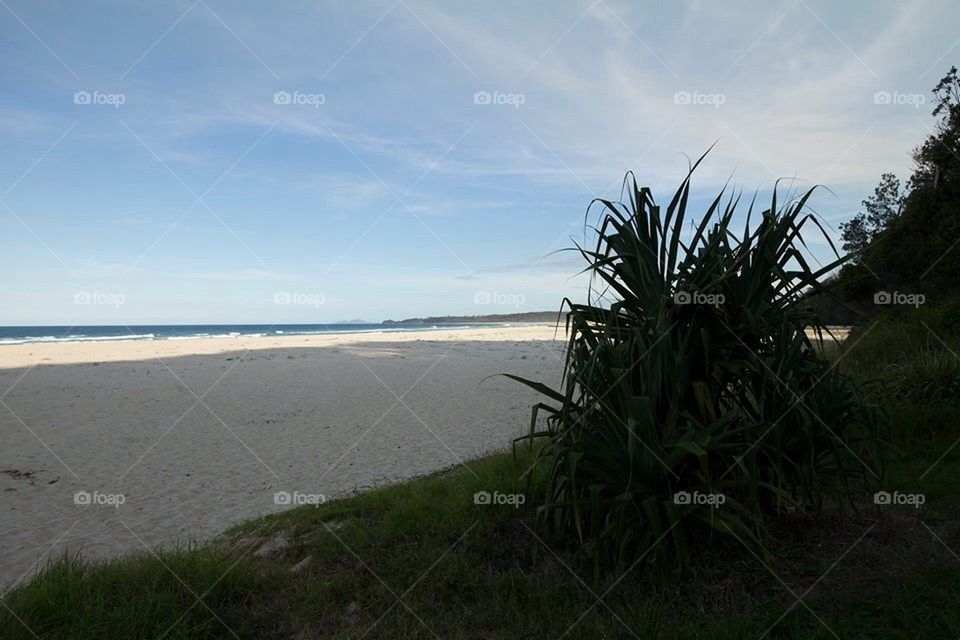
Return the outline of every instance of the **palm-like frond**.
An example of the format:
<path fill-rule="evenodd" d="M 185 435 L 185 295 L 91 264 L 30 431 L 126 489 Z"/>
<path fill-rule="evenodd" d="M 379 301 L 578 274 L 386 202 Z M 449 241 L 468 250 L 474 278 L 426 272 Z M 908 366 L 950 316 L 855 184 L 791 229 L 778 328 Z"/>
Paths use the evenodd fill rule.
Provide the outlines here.
<path fill-rule="evenodd" d="M 630 173 L 625 180 L 626 204 L 597 199 L 602 210 L 593 246 L 576 246 L 592 278 L 587 304 L 566 302 L 568 339 L 562 388 L 555 391 L 533 381 L 514 378 L 542 392 L 549 400 L 534 407 L 529 438 L 547 438 L 539 457 L 549 468 L 540 524 L 555 532 L 574 536 L 598 564 L 629 562 L 639 557 L 684 559 L 691 538 L 704 529 L 731 534 L 762 549 L 766 518 L 782 509 L 816 512 L 828 495 L 849 496 L 850 483 L 881 472 L 874 440 L 878 420 L 847 381 L 821 359 L 805 330 L 821 331 L 804 303 L 805 294 L 823 289 L 819 280 L 842 263 L 842 258 L 813 270 L 803 254 L 805 232 L 823 230 L 805 208 L 813 190 L 777 209 L 776 188 L 770 206 L 751 231 L 752 201 L 743 233 L 735 235 L 731 226 L 740 198 L 720 192 L 701 217 L 687 240 L 682 235 L 687 217 L 692 174 L 697 160 L 663 213 L 648 188 L 640 188 Z M 723 506 L 677 503 L 673 497 L 679 492 L 724 495 Z M 547 412 L 546 429 L 535 430 L 540 412 Z"/>

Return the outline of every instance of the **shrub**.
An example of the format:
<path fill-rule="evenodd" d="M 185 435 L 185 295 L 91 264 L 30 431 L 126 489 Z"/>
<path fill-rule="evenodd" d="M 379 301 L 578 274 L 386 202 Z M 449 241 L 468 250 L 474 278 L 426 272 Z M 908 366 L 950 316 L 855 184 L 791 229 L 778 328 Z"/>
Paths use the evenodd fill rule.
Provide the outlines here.
<path fill-rule="evenodd" d="M 548 532 L 573 538 L 598 567 L 629 563 L 644 558 L 685 562 L 689 540 L 709 529 L 733 536 L 762 552 L 768 517 L 785 510 L 814 515 L 832 495 L 849 505 L 854 483 L 881 473 L 875 411 L 861 399 L 854 386 L 821 357 L 805 330 L 823 331 L 804 302 L 804 295 L 821 289 L 821 278 L 842 263 L 841 259 L 813 271 L 801 252 L 809 224 L 821 229 L 814 216 L 803 212 L 813 190 L 777 209 L 776 188 L 770 207 L 751 231 L 752 201 L 743 232 L 735 235 L 730 226 L 741 196 L 719 193 L 693 229 L 683 238 L 693 166 L 663 214 L 647 188 L 638 188 L 632 173 L 624 181 L 627 204 L 598 200 L 602 208 L 594 246 L 573 248 L 585 258 L 592 279 L 586 304 L 565 300 L 568 340 L 561 390 L 510 375 L 541 392 L 550 400 L 534 406 L 529 439 L 546 439 L 538 458 L 547 468 L 547 483 L 538 521 Z M 540 413 L 547 413 L 546 427 L 537 428 Z"/>
<path fill-rule="evenodd" d="M 932 309 L 911 309 L 885 314 L 859 328 L 851 335 L 850 340 L 857 342 L 857 349 L 840 366 L 870 383 L 871 392 L 886 403 L 905 403 L 909 405 L 935 403 L 955 405 L 960 395 L 960 342 L 953 317 L 943 318 L 943 307 Z"/>

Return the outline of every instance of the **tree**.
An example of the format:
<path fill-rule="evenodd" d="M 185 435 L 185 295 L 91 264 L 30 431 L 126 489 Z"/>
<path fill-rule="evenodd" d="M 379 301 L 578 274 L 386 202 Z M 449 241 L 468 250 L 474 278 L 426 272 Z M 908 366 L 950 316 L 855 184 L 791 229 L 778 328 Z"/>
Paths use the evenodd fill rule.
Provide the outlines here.
<path fill-rule="evenodd" d="M 872 196 L 862 202 L 866 212 L 867 224 L 873 231 L 873 237 L 887 228 L 901 215 L 907 195 L 901 191 L 900 182 L 893 173 L 884 173 Z"/>
<path fill-rule="evenodd" d="M 848 222 L 840 224 L 842 247 L 845 252 L 861 254 L 870 242 L 870 234 L 867 228 L 864 213 L 859 213 Z"/>
<path fill-rule="evenodd" d="M 913 157 L 917 167 L 911 179 L 911 187 L 915 189 L 926 187 L 938 188 L 947 181 L 956 181 L 960 159 L 960 80 L 956 66 L 953 66 L 933 89 L 935 107 L 931 114 L 939 118 L 935 131 L 929 136 L 925 142 L 914 150 Z"/>
<path fill-rule="evenodd" d="M 863 201 L 862 211 L 840 227 L 844 250 L 857 253 L 857 260 L 843 267 L 834 282 L 835 288 L 844 302 L 867 314 L 876 313 L 879 309 L 871 302 L 876 291 L 908 291 L 929 293 L 931 301 L 949 306 L 955 300 L 960 301 L 960 164 L 960 74 L 954 65 L 932 90 L 932 114 L 936 120 L 933 132 L 913 150 L 914 170 L 903 187 L 893 174 L 885 173 L 871 196 Z"/>
<path fill-rule="evenodd" d="M 907 195 L 902 192 L 900 182 L 893 173 L 884 173 L 872 196 L 862 201 L 864 211 L 860 212 L 847 223 L 840 225 L 844 251 L 861 253 L 902 214 Z"/>

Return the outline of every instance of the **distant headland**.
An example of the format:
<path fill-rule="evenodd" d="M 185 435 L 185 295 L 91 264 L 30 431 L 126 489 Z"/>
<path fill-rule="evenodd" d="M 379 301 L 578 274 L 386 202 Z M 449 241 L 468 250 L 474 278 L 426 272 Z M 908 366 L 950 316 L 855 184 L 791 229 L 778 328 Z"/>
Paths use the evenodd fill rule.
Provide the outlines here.
<path fill-rule="evenodd" d="M 542 322 L 555 323 L 558 318 L 558 312 L 548 311 L 536 311 L 534 312 L 526 312 L 502 314 L 469 315 L 447 316 L 433 316 L 418 318 L 411 318 L 400 320 L 387 319 L 382 322 L 383 325 L 391 325 L 402 324 L 407 325 L 430 324 L 492 323 L 502 323 L 509 322 L 522 323 L 533 322 L 537 323 Z"/>

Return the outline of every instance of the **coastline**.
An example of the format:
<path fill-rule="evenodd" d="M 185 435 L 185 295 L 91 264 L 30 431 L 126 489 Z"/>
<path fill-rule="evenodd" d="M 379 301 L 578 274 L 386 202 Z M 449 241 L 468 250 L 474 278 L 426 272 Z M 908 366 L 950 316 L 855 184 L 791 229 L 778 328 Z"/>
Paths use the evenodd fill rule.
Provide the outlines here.
<path fill-rule="evenodd" d="M 133 339 L 41 341 L 10 344 L 0 344 L 0 370 L 60 364 L 86 364 L 149 360 L 191 355 L 214 355 L 237 351 L 243 352 L 266 349 L 330 347 L 361 342 L 411 342 L 428 340 L 441 341 L 471 340 L 488 341 L 508 340 L 563 341 L 565 337 L 564 329 L 553 324 L 541 323 L 478 323 L 470 326 L 428 327 L 389 325 L 377 330 L 331 331 L 325 333 L 186 337 L 155 339 Z M 843 341 L 849 333 L 849 327 L 830 327 L 837 341 Z M 809 330 L 807 336 L 816 337 Z"/>
<path fill-rule="evenodd" d="M 485 341 L 512 340 L 563 340 L 563 332 L 552 325 L 523 323 L 449 328 L 397 329 L 389 328 L 379 331 L 334 332 L 303 335 L 276 335 L 159 339 L 82 340 L 54 342 L 30 342 L 0 345 L 0 369 L 20 368 L 47 365 L 120 362 L 193 355 L 214 355 L 237 351 L 242 352 L 267 349 L 330 347 L 361 342 L 396 342 L 478 340 Z"/>

